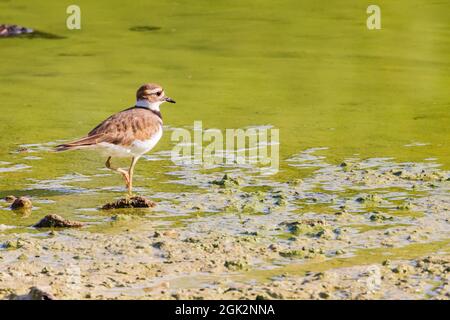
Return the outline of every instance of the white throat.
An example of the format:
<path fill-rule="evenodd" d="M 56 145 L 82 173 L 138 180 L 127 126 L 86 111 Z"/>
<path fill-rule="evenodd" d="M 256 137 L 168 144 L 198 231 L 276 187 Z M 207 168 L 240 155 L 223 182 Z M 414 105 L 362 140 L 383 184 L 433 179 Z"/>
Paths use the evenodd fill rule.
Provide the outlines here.
<path fill-rule="evenodd" d="M 160 112 L 160 106 L 162 103 L 161 101 L 152 103 L 147 100 L 137 100 L 136 105 L 134 106 L 147 108 L 151 110 Z"/>

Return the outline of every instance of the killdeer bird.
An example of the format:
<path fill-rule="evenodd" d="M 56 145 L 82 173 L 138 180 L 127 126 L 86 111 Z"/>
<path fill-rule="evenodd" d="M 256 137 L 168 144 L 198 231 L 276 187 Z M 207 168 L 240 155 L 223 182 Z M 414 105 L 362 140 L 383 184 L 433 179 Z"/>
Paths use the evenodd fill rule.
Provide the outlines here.
<path fill-rule="evenodd" d="M 71 142 L 56 146 L 56 151 L 61 151 L 77 149 L 92 148 L 99 149 L 108 157 L 105 164 L 106 168 L 116 171 L 122 175 L 125 181 L 129 196 L 132 194 L 133 171 L 138 159 L 153 148 L 161 138 L 163 131 L 162 127 L 163 123 L 160 109 L 160 105 L 165 102 L 175 103 L 174 100 L 166 96 L 162 87 L 156 84 L 149 83 L 141 86 L 137 91 L 136 96 L 137 100 L 136 105 L 132 107 L 115 114 L 106 119 L 89 132 L 87 136 Z M 117 168 L 112 166 L 111 161 L 112 157 L 131 157 L 131 164 L 128 170 Z"/>

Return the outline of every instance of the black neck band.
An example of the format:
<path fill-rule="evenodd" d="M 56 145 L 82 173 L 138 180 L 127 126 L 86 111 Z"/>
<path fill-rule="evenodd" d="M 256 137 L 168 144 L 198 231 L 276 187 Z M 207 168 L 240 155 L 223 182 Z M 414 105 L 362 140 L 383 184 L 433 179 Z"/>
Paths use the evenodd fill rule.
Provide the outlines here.
<path fill-rule="evenodd" d="M 160 111 L 153 110 L 147 107 L 139 106 L 135 106 L 135 108 L 140 108 L 145 109 L 150 111 L 156 115 L 162 120 L 162 116 Z"/>

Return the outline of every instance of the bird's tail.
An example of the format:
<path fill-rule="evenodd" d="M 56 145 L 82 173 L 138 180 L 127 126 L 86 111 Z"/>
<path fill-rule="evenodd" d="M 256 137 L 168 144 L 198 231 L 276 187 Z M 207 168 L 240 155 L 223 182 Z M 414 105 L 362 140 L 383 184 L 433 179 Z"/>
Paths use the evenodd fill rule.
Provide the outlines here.
<path fill-rule="evenodd" d="M 58 145 L 55 147 L 55 151 L 59 152 L 60 151 L 72 150 L 81 148 L 83 147 L 87 147 L 95 145 L 99 143 L 99 137 L 102 135 L 94 135 L 90 136 L 84 137 L 74 141 Z"/>

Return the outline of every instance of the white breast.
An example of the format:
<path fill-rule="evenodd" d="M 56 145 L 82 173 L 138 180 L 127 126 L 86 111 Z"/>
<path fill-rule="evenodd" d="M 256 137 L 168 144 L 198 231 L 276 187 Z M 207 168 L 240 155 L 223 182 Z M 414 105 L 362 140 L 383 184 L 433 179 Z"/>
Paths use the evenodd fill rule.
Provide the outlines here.
<path fill-rule="evenodd" d="M 142 141 L 138 140 L 137 140 L 131 144 L 130 148 L 130 152 L 135 156 L 142 155 L 148 152 L 158 143 L 162 136 L 163 131 L 161 127 L 160 128 L 150 139 Z"/>
<path fill-rule="evenodd" d="M 158 142 L 161 138 L 163 133 L 162 126 L 150 139 L 141 141 L 142 140 L 136 140 L 129 146 L 121 146 L 109 143 L 102 142 L 98 146 L 102 148 L 105 156 L 120 157 L 133 157 L 140 156 L 150 151 Z"/>

